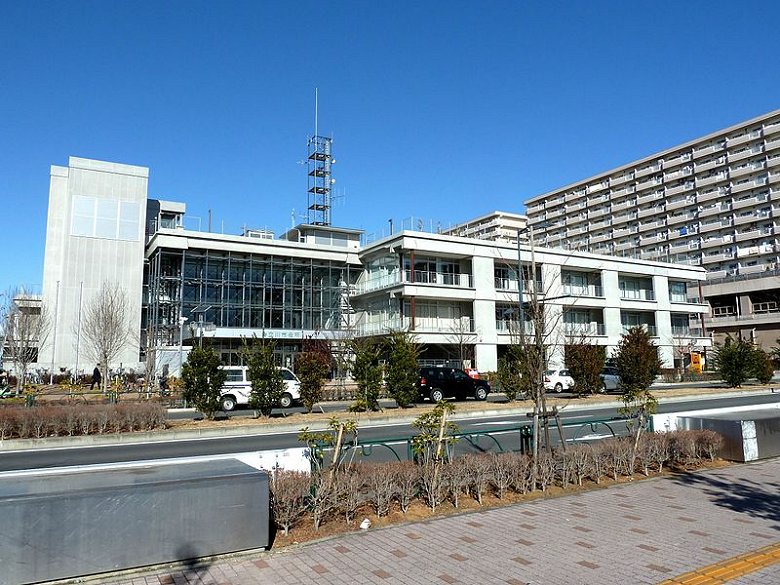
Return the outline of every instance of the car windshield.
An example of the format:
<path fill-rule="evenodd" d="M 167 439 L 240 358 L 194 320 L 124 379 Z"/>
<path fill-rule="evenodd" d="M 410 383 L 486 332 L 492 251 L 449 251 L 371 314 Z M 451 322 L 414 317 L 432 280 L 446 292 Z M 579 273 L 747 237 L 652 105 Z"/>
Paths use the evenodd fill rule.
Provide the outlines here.
<path fill-rule="evenodd" d="M 545 373 L 546 376 L 552 376 L 556 374 L 556 371 L 554 370 L 546 370 Z"/>
<path fill-rule="evenodd" d="M 291 371 L 284 369 L 282 371 L 281 369 L 283 379 L 286 380 L 296 380 L 295 376 Z"/>

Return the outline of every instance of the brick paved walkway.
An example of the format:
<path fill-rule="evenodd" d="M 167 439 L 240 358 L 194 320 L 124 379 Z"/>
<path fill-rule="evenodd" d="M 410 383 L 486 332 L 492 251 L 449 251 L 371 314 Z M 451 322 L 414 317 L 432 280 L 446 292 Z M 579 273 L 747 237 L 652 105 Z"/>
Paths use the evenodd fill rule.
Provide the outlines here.
<path fill-rule="evenodd" d="M 681 478 L 656 479 L 568 496 L 340 537 L 287 550 L 258 554 L 255 558 L 229 559 L 183 573 L 139 573 L 109 582 L 118 585 L 149 585 L 194 583 L 206 585 L 283 584 L 444 584 L 549 584 L 554 585 L 655 583 L 770 545 L 780 544 L 780 458 L 758 463 L 740 465 Z M 780 564 L 775 564 L 728 582 L 742 585 L 780 583 Z"/>

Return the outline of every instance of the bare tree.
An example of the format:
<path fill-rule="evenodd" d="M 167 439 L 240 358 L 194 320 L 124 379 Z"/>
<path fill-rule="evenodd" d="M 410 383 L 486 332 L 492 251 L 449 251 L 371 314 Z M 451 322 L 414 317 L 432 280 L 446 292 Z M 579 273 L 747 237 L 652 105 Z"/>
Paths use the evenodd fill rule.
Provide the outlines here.
<path fill-rule="evenodd" d="M 122 287 L 105 281 L 100 290 L 85 307 L 82 323 L 82 334 L 85 344 L 87 353 L 94 361 L 98 363 L 102 373 L 101 388 L 105 393 L 109 380 L 109 366 L 121 353 L 124 348 L 130 343 L 133 336 L 129 323 L 128 302 L 126 293 Z"/>
<path fill-rule="evenodd" d="M 459 367 L 463 367 L 465 361 L 470 360 L 473 368 L 474 352 L 474 348 L 477 338 L 473 330 L 472 318 L 466 317 L 461 317 L 452 324 L 449 329 L 449 334 L 447 338 L 448 343 L 454 345 L 456 350 L 459 362 Z"/>
<path fill-rule="evenodd" d="M 16 291 L 8 294 L 8 298 L 0 314 L 0 326 L 3 336 L 2 354 L 11 360 L 15 367 L 17 380 L 16 391 L 17 395 L 21 393 L 29 366 L 37 360 L 39 350 L 45 343 L 49 333 L 51 322 L 46 307 L 35 302 L 30 302 L 30 298 L 22 291 Z"/>

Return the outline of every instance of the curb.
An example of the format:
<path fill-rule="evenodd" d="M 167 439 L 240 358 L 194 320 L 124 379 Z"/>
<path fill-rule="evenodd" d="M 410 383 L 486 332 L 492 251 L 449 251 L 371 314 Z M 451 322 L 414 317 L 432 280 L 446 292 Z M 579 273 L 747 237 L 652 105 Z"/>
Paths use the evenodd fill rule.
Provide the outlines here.
<path fill-rule="evenodd" d="M 0 441 L 0 452 L 21 451 L 36 449 L 59 449 L 183 441 L 203 439 L 228 439 L 232 437 L 260 436 L 270 434 L 297 433 L 305 424 L 299 423 L 277 423 L 265 425 L 250 425 L 237 427 L 129 433 L 123 433 L 69 437 L 55 437 L 40 439 L 12 439 Z M 452 416 L 452 420 L 466 420 L 477 417 L 492 417 L 524 415 L 530 412 L 530 407 L 518 407 L 501 409 L 493 408 L 457 413 Z M 413 415 L 371 417 L 363 420 L 373 426 L 392 426 L 409 424 L 417 418 L 418 414 Z M 573 405 L 570 401 L 561 411 L 567 410 L 567 406 L 572 405 L 576 411 L 586 411 L 622 406 L 622 402 L 617 399 L 606 402 Z M 775 393 L 771 390 L 742 390 L 703 395 L 707 398 L 717 399 L 738 396 L 751 396 Z M 659 404 L 685 402 L 701 399 L 703 396 L 679 396 L 675 397 L 658 397 Z M 312 421 L 308 429 L 316 432 L 328 429 L 327 421 Z M 195 412 L 194 409 L 175 409 L 179 412 Z M 358 412 L 357 421 L 361 422 Z"/>

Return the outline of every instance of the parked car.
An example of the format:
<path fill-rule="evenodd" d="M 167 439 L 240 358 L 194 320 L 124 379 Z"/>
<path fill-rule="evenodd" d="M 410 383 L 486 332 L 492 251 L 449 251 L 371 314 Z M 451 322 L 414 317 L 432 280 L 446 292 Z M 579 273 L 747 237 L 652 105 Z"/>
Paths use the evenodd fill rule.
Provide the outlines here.
<path fill-rule="evenodd" d="M 621 380 L 616 368 L 611 366 L 605 366 L 600 375 L 603 382 L 603 388 L 601 392 L 618 391 L 620 386 Z"/>
<path fill-rule="evenodd" d="M 564 389 L 568 391 L 574 386 L 574 381 L 568 370 L 564 369 L 558 370 L 545 370 L 544 382 L 545 390 L 550 390 L 560 394 Z"/>
<path fill-rule="evenodd" d="M 221 408 L 226 412 L 234 410 L 238 405 L 248 405 L 251 391 L 251 382 L 247 378 L 247 366 L 223 366 L 222 368 L 228 375 L 221 391 Z M 300 399 L 300 382 L 293 372 L 286 368 L 280 368 L 286 389 L 279 401 L 279 407 L 288 408 Z"/>
<path fill-rule="evenodd" d="M 487 381 L 469 376 L 466 372 L 460 369 L 447 367 L 422 367 L 420 371 L 419 390 L 420 400 L 429 399 L 434 402 L 447 398 L 464 399 L 468 397 L 472 397 L 477 400 L 485 400 L 492 389 Z"/>

